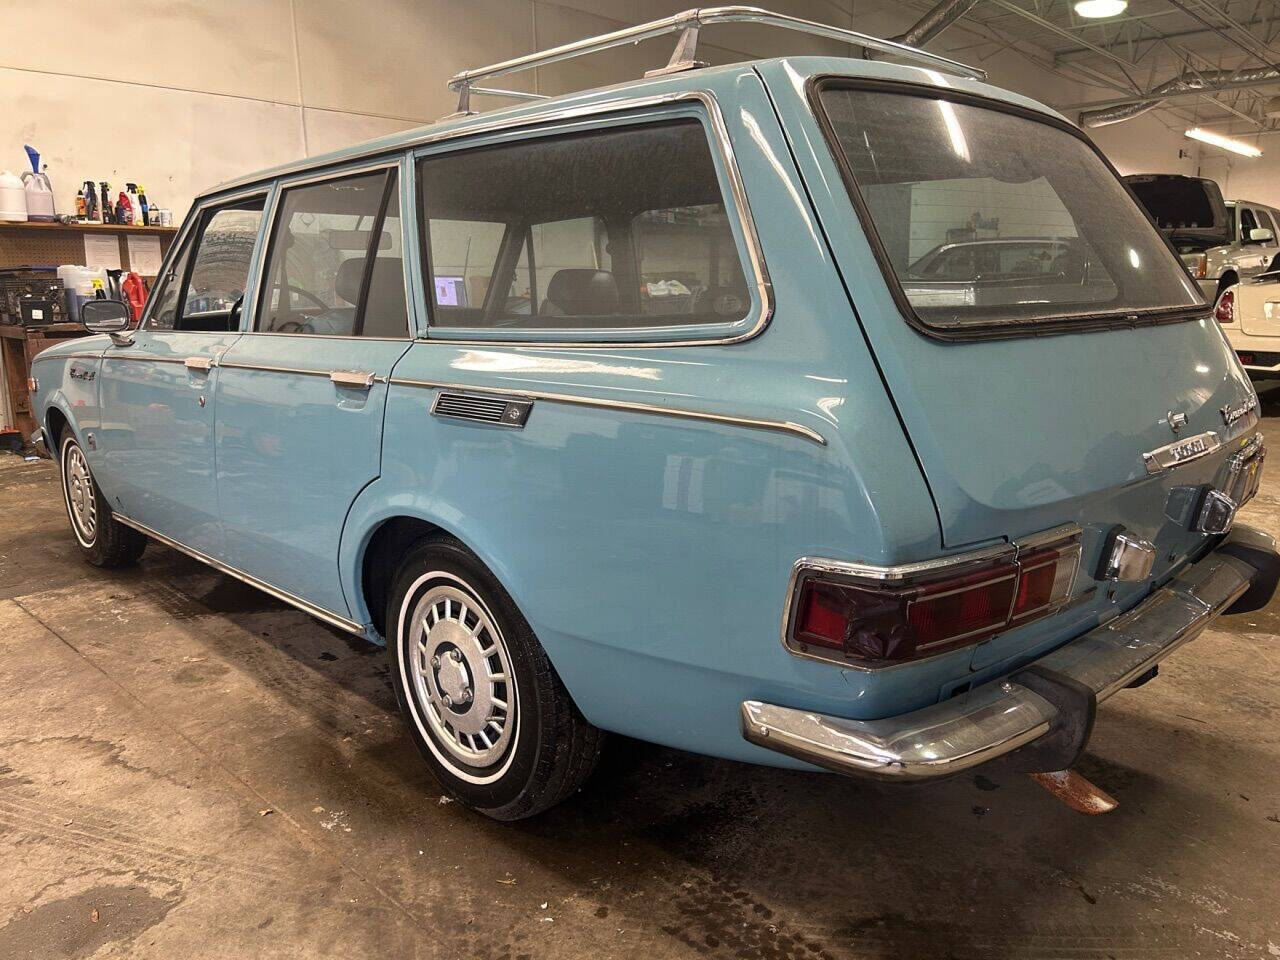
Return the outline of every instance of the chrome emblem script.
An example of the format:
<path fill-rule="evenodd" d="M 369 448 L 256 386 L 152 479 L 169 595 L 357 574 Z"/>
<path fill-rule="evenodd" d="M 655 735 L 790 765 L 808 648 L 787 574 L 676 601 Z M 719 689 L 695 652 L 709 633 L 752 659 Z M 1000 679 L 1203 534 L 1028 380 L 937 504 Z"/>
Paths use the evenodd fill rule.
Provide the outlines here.
<path fill-rule="evenodd" d="M 1202 457 L 1220 448 L 1222 440 L 1216 432 L 1210 431 L 1146 452 L 1142 455 L 1148 474 L 1156 474 Z"/>
<path fill-rule="evenodd" d="M 1230 427 L 1257 409 L 1258 401 L 1256 396 L 1252 396 L 1237 405 L 1224 405 L 1219 411 L 1226 426 Z"/>

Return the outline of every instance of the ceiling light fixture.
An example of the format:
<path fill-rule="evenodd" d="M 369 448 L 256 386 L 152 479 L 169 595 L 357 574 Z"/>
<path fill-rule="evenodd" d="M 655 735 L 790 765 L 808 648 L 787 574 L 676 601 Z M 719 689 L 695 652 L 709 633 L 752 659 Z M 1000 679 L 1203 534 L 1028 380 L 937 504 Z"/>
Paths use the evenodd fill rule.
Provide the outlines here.
<path fill-rule="evenodd" d="M 1256 158 L 1262 155 L 1261 149 L 1250 144 L 1230 138 L 1197 127 L 1185 130 L 1185 136 L 1189 138 L 1213 145 L 1225 150 L 1249 157 Z"/>
<path fill-rule="evenodd" d="M 1128 0 L 1078 0 L 1074 5 L 1075 12 L 1083 18 L 1096 19 L 1111 17 L 1121 14 L 1127 9 Z"/>

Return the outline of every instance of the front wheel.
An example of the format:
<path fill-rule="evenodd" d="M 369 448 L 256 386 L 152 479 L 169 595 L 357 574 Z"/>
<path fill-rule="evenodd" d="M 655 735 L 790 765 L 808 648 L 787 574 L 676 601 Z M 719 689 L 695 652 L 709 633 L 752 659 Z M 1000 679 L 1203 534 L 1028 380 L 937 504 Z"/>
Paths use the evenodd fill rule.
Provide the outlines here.
<path fill-rule="evenodd" d="M 388 603 L 387 636 L 393 686 L 415 742 L 443 789 L 480 812 L 499 820 L 516 820 L 535 815 L 577 791 L 595 766 L 604 734 L 583 719 L 525 619 L 496 579 L 473 554 L 451 538 L 428 538 L 412 548 L 400 567 Z"/>
<path fill-rule="evenodd" d="M 108 502 L 93 477 L 84 453 L 73 432 L 68 428 L 62 435 L 60 447 L 60 470 L 62 491 L 72 531 L 85 559 L 94 566 L 109 567 L 122 566 L 136 562 L 144 552 L 147 540 L 144 535 L 116 520 Z"/>

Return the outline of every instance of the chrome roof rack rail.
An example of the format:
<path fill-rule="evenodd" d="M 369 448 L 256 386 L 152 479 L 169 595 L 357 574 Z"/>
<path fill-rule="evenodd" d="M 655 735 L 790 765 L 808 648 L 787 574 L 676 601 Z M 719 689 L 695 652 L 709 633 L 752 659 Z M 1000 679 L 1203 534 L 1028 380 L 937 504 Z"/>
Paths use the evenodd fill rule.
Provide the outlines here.
<path fill-rule="evenodd" d="M 986 72 L 955 60 L 925 51 L 916 47 L 850 30 L 748 6 L 724 6 L 691 9 L 663 18 L 518 57 L 487 66 L 461 71 L 449 79 L 448 86 L 459 94 L 458 114 L 471 114 L 470 97 L 472 93 L 526 99 L 543 99 L 542 94 L 475 86 L 476 82 L 514 73 L 672 33 L 681 33 L 667 66 L 646 72 L 646 76 L 662 75 L 707 66 L 695 58 L 699 29 L 710 24 L 731 23 L 754 23 L 828 38 L 885 54 L 895 55 L 911 62 L 973 79 L 985 80 Z"/>

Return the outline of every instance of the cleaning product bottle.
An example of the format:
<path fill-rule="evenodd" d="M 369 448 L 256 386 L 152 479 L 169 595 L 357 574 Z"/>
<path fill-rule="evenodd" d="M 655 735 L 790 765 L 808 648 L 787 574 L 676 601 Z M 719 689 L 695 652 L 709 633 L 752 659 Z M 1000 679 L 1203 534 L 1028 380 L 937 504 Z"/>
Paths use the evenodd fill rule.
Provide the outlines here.
<path fill-rule="evenodd" d="M 83 189 L 77 191 L 75 202 L 75 215 L 77 218 L 84 219 L 87 217 L 87 209 Z"/>
<path fill-rule="evenodd" d="M 0 221 L 27 221 L 26 195 L 23 182 L 20 178 L 10 171 L 6 170 L 0 173 Z"/>
<path fill-rule="evenodd" d="M 122 225 L 133 225 L 133 209 L 131 200 L 129 195 L 125 190 L 119 193 L 116 209 L 116 222 Z"/>
<path fill-rule="evenodd" d="M 39 154 L 32 146 L 24 146 L 33 170 L 24 172 L 22 176 L 27 201 L 28 219 L 35 221 L 52 221 L 56 220 L 53 190 L 47 172 L 41 169 Z"/>
<path fill-rule="evenodd" d="M 142 225 L 141 209 L 140 204 L 139 189 L 136 183 L 126 183 L 126 188 L 127 194 L 130 204 L 130 224 L 135 225 Z"/>
<path fill-rule="evenodd" d="M 97 193 L 94 181 L 86 180 L 83 187 L 86 207 L 86 218 L 92 222 L 101 222 L 101 217 L 100 208 L 97 199 Z"/>
<path fill-rule="evenodd" d="M 147 226 L 151 225 L 150 214 L 150 209 L 144 188 L 140 183 L 137 187 L 138 205 L 140 213 L 142 225 Z"/>
<path fill-rule="evenodd" d="M 99 181 L 101 194 L 100 199 L 103 224 L 111 224 L 116 222 L 114 218 L 111 202 L 109 196 L 109 183 L 106 181 Z"/>

